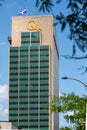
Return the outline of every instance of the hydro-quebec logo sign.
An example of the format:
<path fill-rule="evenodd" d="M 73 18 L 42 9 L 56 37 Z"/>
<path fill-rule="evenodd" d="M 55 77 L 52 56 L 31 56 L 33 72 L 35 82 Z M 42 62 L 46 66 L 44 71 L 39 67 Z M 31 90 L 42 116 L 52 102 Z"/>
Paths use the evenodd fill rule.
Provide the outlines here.
<path fill-rule="evenodd" d="M 35 31 L 40 31 L 41 29 L 38 25 L 37 21 L 33 19 L 29 19 L 31 20 L 27 20 L 26 24 L 26 28 L 31 31 L 37 30 Z"/>

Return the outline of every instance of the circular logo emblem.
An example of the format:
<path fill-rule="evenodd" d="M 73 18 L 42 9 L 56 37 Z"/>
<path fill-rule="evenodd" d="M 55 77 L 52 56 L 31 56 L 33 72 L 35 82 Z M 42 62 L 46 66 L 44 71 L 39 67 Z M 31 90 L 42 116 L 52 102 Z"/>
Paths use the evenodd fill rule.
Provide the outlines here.
<path fill-rule="evenodd" d="M 41 31 L 39 30 L 41 30 L 38 25 L 36 21 L 33 19 L 29 20 L 26 22 L 26 27 L 27 29 L 32 31 L 33 30 Z"/>

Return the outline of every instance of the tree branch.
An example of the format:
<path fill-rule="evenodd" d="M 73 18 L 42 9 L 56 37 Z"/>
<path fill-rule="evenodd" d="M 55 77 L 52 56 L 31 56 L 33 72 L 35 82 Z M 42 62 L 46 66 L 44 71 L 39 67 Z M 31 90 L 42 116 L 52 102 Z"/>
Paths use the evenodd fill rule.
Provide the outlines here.
<path fill-rule="evenodd" d="M 77 59 L 75 60 L 86 59 L 87 57 L 87 55 L 81 57 L 80 55 L 80 57 L 67 55 L 62 55 L 64 58 L 69 59 Z"/>

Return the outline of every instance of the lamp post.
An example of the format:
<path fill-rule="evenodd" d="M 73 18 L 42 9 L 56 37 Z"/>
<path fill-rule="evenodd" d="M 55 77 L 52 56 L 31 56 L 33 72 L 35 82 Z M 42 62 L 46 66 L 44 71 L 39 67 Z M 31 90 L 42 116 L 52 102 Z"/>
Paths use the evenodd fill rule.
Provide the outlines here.
<path fill-rule="evenodd" d="M 79 82 L 85 86 L 83 87 L 86 87 L 87 89 L 87 84 L 76 78 L 69 77 L 65 76 L 66 77 L 62 77 L 61 79 L 66 80 L 68 79 L 77 81 L 78 82 Z M 86 104 L 86 120 L 85 125 L 86 123 L 85 127 L 85 130 L 87 130 L 87 102 Z"/>

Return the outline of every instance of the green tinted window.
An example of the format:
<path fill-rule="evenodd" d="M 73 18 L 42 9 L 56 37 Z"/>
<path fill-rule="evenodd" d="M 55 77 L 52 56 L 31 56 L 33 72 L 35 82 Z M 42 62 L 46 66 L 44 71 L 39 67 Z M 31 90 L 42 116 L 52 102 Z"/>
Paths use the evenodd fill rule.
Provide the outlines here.
<path fill-rule="evenodd" d="M 24 45 L 29 45 L 27 44 L 34 45 L 38 45 L 40 42 L 40 32 L 22 32 L 21 35 L 21 43 Z"/>
<path fill-rule="evenodd" d="M 40 32 L 31 32 L 31 44 L 35 44 L 33 45 L 38 44 L 40 43 Z"/>
<path fill-rule="evenodd" d="M 30 32 L 22 32 L 21 35 L 21 44 L 30 44 Z"/>

